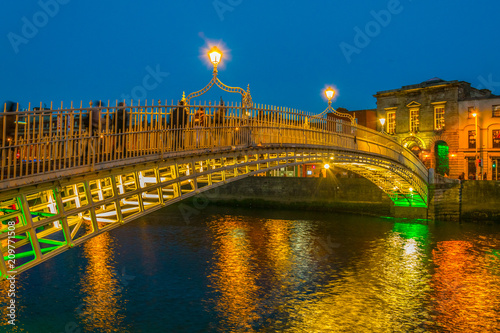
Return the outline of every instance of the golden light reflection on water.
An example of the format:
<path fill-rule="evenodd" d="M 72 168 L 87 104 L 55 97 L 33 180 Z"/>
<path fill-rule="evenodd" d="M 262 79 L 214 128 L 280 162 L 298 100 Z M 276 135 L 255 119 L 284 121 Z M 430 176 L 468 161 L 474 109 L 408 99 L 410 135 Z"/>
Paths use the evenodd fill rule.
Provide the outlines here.
<path fill-rule="evenodd" d="M 500 272 L 497 257 L 481 249 L 478 245 L 468 241 L 445 241 L 438 243 L 436 248 L 433 252 L 433 257 L 436 267 L 433 279 L 433 286 L 435 290 L 435 307 L 437 324 L 443 330 L 458 332 L 500 332 Z"/>
<path fill-rule="evenodd" d="M 314 234 L 310 228 L 295 228 L 295 221 L 268 220 L 261 224 L 253 224 L 234 219 L 230 221 L 222 219 L 210 225 L 214 236 L 215 267 L 211 274 L 212 287 L 220 294 L 215 300 L 216 311 L 222 318 L 225 327 L 238 331 L 337 332 L 429 332 L 432 328 L 431 283 L 428 230 L 427 226 L 398 225 L 383 237 L 374 241 L 368 241 L 346 267 L 338 268 L 311 263 L 325 258 L 314 256 Z M 330 274 L 330 280 L 323 284 L 305 287 L 300 292 L 290 288 L 303 267 L 332 270 L 328 272 L 316 271 L 316 277 Z M 274 313 L 263 313 L 271 298 L 276 298 Z M 306 286 L 313 283 L 312 274 L 304 274 L 307 278 L 301 281 Z M 298 249 L 306 253 L 299 253 Z"/>
<path fill-rule="evenodd" d="M 250 327 L 250 322 L 255 319 L 255 312 L 257 305 L 257 296 L 258 288 L 256 284 L 256 280 L 257 276 L 251 266 L 251 259 L 253 255 L 253 251 L 248 233 L 249 229 L 247 225 L 241 221 L 235 220 L 224 220 L 216 221 L 211 226 L 212 231 L 216 237 L 213 245 L 216 253 L 215 266 L 211 276 L 212 286 L 220 295 L 217 297 L 216 308 L 217 313 L 224 314 L 223 322 L 225 327 L 236 327 L 240 330 L 248 330 Z"/>
<path fill-rule="evenodd" d="M 290 242 L 291 232 L 290 227 L 291 221 L 277 220 L 269 220 L 264 223 L 264 228 L 265 232 L 263 236 L 266 239 L 264 251 L 270 264 L 274 271 L 273 278 L 275 278 L 277 283 L 288 283 L 289 275 L 293 262 Z"/>
<path fill-rule="evenodd" d="M 399 233 L 391 232 L 386 238 L 371 242 L 362 255 L 351 260 L 352 265 L 341 270 L 340 278 L 334 280 L 326 285 L 317 293 L 304 302 L 295 302 L 289 305 L 297 315 L 301 319 L 291 323 L 291 328 L 285 331 L 297 332 L 424 332 L 424 328 L 420 328 L 414 323 L 424 323 L 427 315 L 425 305 L 427 296 L 430 289 L 428 284 L 430 277 L 424 263 L 425 254 L 420 240 L 403 238 Z"/>
<path fill-rule="evenodd" d="M 13 284 L 11 289 L 11 283 L 7 280 L 0 281 L 0 332 L 10 332 L 14 333 L 19 332 L 24 332 L 24 330 L 18 325 L 20 320 L 20 314 L 24 307 L 20 299 L 23 289 L 22 285 L 19 280 L 16 279 Z M 15 321 L 16 325 L 11 325 L 7 322 L 13 318 L 7 316 L 9 313 L 9 309 L 6 307 L 10 305 L 10 299 L 15 299 Z M 13 291 L 15 295 L 11 295 Z"/>
<path fill-rule="evenodd" d="M 115 272 L 113 265 L 114 250 L 112 238 L 107 232 L 97 237 L 91 239 L 84 244 L 84 254 L 88 262 L 85 275 L 81 282 L 81 294 L 85 295 L 80 306 L 77 311 L 86 330 L 110 333 L 115 332 L 128 332 L 123 326 L 124 315 L 119 312 L 123 305 L 121 299 L 122 286 L 117 276 L 121 272 Z"/>

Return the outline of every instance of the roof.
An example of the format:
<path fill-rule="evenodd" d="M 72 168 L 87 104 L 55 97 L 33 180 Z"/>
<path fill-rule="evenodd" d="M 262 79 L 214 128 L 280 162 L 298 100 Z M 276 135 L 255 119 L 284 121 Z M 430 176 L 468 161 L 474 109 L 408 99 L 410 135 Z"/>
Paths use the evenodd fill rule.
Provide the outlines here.
<path fill-rule="evenodd" d="M 401 88 L 397 89 L 388 90 L 382 91 L 377 92 L 376 95 L 381 94 L 400 91 L 410 90 L 415 89 L 424 88 L 441 85 L 446 84 L 456 84 L 460 82 L 457 80 L 450 81 L 446 81 L 440 78 L 436 77 L 430 79 L 417 84 L 402 86 Z"/>

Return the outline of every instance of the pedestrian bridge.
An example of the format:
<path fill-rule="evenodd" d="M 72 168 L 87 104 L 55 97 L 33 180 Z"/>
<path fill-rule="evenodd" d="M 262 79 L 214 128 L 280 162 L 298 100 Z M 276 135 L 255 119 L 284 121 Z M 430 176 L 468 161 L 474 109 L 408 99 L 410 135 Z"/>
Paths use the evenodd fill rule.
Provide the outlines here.
<path fill-rule="evenodd" d="M 2 257 L 0 268 L 3 277 L 26 270 L 80 243 L 158 209 L 202 192 L 248 176 L 262 174 L 274 169 L 311 163 L 334 166 L 349 170 L 369 179 L 390 197 L 396 206 L 426 207 L 428 198 L 428 171 L 418 158 L 387 135 L 338 119 L 312 116 L 296 110 L 260 105 L 244 108 L 239 105 L 218 106 L 207 104 L 185 107 L 159 102 L 154 105 L 82 107 L 56 110 L 39 108 L 33 110 L 0 113 L 1 166 L 0 183 L 0 238 Z"/>

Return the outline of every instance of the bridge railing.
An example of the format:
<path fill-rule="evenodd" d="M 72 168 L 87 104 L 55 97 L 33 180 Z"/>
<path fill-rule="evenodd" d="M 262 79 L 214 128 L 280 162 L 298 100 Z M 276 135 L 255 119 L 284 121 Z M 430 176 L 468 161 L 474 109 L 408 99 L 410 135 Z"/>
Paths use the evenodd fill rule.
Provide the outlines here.
<path fill-rule="evenodd" d="M 340 120 L 308 115 L 301 111 L 286 108 L 255 104 L 252 108 L 244 108 L 237 104 L 221 106 L 204 103 L 185 106 L 172 103 L 130 106 L 122 105 L 96 107 L 60 109 L 41 109 L 0 113 L 0 181 L 31 177 L 41 174 L 54 173 L 54 178 L 58 177 L 58 171 L 85 167 L 89 168 L 101 163 L 126 160 L 149 155 L 162 155 L 196 149 L 215 149 L 241 145 L 246 146 L 276 144 L 304 144 L 322 146 L 329 146 L 381 155 L 405 165 L 423 179 L 427 180 L 427 170 L 418 158 L 387 135 Z"/>

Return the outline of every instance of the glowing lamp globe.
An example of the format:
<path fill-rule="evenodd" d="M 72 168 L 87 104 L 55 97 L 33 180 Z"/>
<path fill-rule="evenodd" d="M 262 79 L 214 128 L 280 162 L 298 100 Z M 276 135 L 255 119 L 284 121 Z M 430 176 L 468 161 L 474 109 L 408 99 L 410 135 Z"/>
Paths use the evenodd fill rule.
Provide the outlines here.
<path fill-rule="evenodd" d="M 220 63 L 222 56 L 222 52 L 215 46 L 213 46 L 209 52 L 208 54 L 210 61 L 214 64 L 212 65 L 217 65 Z"/>
<path fill-rule="evenodd" d="M 384 126 L 386 119 L 384 118 L 380 118 L 379 120 L 382 126 Z"/>
<path fill-rule="evenodd" d="M 331 100 L 333 97 L 335 93 L 335 91 L 330 87 L 329 87 L 325 90 L 325 94 L 328 100 Z"/>

